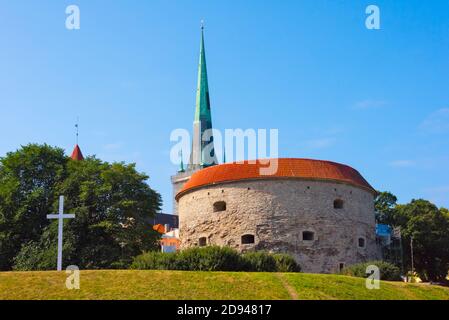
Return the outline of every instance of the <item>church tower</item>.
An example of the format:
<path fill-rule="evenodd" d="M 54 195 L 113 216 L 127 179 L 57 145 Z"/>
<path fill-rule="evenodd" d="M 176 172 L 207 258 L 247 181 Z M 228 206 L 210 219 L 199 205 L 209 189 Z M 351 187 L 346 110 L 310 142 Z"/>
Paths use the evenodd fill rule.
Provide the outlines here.
<path fill-rule="evenodd" d="M 208 83 L 204 37 L 204 26 L 202 26 L 201 31 L 200 54 L 198 72 L 198 80 L 196 96 L 196 103 L 194 120 L 193 125 L 193 132 L 192 147 L 188 165 L 186 170 L 181 161 L 181 167 L 177 174 L 171 177 L 173 189 L 173 204 L 174 214 L 178 214 L 177 205 L 175 198 L 176 194 L 189 179 L 193 173 L 204 168 L 218 164 L 214 147 L 212 131 L 212 123 L 210 99 Z"/>

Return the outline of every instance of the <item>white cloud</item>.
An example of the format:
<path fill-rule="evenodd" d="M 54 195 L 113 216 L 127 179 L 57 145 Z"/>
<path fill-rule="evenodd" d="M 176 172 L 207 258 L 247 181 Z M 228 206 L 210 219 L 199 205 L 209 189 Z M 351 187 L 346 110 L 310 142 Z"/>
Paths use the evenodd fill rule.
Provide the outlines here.
<path fill-rule="evenodd" d="M 336 138 L 330 137 L 331 138 L 327 138 L 315 139 L 309 140 L 305 142 L 306 146 L 313 149 L 321 149 L 329 147 L 335 144 L 337 140 Z"/>
<path fill-rule="evenodd" d="M 374 100 L 366 99 L 368 100 L 363 100 L 358 102 L 354 105 L 354 109 L 358 109 L 361 110 L 377 108 L 383 107 L 387 105 L 387 102 L 382 100 Z"/>
<path fill-rule="evenodd" d="M 415 164 L 416 163 L 412 160 L 395 160 L 393 161 L 392 161 L 388 164 L 392 167 L 402 168 L 413 167 Z"/>
<path fill-rule="evenodd" d="M 449 108 L 442 108 L 430 114 L 422 123 L 421 122 L 420 129 L 424 131 L 431 133 L 444 133 L 449 132 Z"/>

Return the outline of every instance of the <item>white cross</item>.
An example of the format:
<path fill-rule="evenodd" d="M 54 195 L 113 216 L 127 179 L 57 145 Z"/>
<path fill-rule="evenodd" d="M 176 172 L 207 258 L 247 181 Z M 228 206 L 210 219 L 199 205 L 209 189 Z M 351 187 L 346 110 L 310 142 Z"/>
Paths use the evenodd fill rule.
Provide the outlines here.
<path fill-rule="evenodd" d="M 53 214 L 47 215 L 48 220 L 49 219 L 58 219 L 58 248 L 57 269 L 58 271 L 62 271 L 62 261 L 63 239 L 63 219 L 68 219 L 75 218 L 75 214 L 65 214 L 63 213 L 64 209 L 64 196 L 60 196 L 59 203 L 59 214 Z"/>

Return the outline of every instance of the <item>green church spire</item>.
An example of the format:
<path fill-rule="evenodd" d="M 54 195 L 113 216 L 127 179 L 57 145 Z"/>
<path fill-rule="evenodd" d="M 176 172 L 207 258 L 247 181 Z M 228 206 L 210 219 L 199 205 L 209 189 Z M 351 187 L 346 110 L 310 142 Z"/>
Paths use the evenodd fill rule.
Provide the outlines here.
<path fill-rule="evenodd" d="M 180 153 L 180 168 L 178 172 L 182 173 L 185 172 L 183 158 L 182 148 L 181 150 Z"/>
<path fill-rule="evenodd" d="M 205 121 L 209 123 L 211 128 L 210 96 L 209 95 L 208 81 L 206 59 L 204 40 L 204 27 L 202 24 L 201 29 L 201 34 L 200 55 L 198 71 L 198 83 L 197 87 L 196 100 L 195 121 Z"/>
<path fill-rule="evenodd" d="M 204 27 L 202 24 L 201 30 L 200 54 L 198 72 L 198 80 L 196 96 L 196 103 L 194 123 L 194 127 L 191 158 L 189 166 L 190 169 L 198 169 L 217 164 L 218 162 L 216 158 L 213 143 L 213 138 L 210 130 L 212 130 L 212 123 L 210 99 L 208 81 L 204 35 Z M 202 141 L 205 133 L 206 135 L 207 141 Z"/>

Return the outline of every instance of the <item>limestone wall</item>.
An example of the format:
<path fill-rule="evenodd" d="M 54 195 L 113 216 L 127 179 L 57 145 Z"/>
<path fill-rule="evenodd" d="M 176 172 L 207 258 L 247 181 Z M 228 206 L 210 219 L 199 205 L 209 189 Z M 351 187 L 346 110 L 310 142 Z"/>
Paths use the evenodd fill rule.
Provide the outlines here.
<path fill-rule="evenodd" d="M 180 224 L 181 249 L 199 245 L 199 239 L 205 237 L 208 245 L 230 246 L 241 251 L 258 249 L 276 252 L 287 252 L 293 255 L 300 264 L 304 272 L 327 273 L 338 271 L 341 263 L 348 265 L 377 258 L 378 254 L 375 238 L 375 225 L 373 199 L 373 194 L 366 190 L 346 184 L 326 181 L 315 181 L 296 179 L 275 179 L 271 180 L 254 180 L 220 184 L 191 191 L 181 196 L 178 203 Z M 255 244 L 241 244 L 241 237 L 246 234 L 255 235 Z M 222 201 L 226 202 L 226 211 L 214 212 L 214 202 Z M 310 241 L 303 240 L 303 231 L 314 231 L 314 240 Z M 343 209 L 334 209 L 334 202 L 337 198 L 343 200 Z M 365 247 L 359 247 L 359 237 L 364 239 Z"/>
<path fill-rule="evenodd" d="M 173 209 L 173 213 L 174 215 L 178 215 L 178 203 L 175 199 L 176 194 L 181 190 L 183 186 L 190 178 L 194 171 L 189 170 L 184 172 L 179 172 L 175 175 L 171 177 L 172 189 Z"/>

